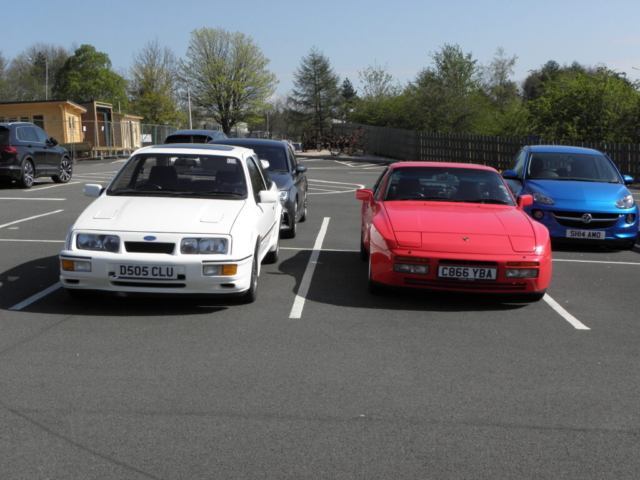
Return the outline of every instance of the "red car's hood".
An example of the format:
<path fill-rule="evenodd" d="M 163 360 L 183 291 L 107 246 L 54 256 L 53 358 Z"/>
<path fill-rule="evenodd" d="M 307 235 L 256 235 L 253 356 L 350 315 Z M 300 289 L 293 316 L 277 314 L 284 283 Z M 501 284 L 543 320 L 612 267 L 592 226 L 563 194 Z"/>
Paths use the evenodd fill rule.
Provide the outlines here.
<path fill-rule="evenodd" d="M 385 202 L 385 207 L 400 246 L 440 252 L 491 254 L 506 254 L 516 252 L 533 252 L 536 246 L 535 236 L 532 224 L 524 212 L 514 207 L 499 206 L 482 204 L 446 203 L 406 201 L 408 202 Z"/>

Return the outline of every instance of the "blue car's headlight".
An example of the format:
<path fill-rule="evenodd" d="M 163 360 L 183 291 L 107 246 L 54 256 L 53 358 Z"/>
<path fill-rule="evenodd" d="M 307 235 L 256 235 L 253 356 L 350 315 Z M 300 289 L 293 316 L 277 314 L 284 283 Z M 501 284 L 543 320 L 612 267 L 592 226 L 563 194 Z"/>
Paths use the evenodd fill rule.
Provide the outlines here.
<path fill-rule="evenodd" d="M 550 197 L 539 193 L 533 193 L 533 198 L 536 203 L 543 205 L 554 205 L 555 201 Z"/>
<path fill-rule="evenodd" d="M 615 206 L 621 209 L 628 209 L 633 207 L 635 203 L 632 195 L 628 194 L 616 202 Z"/>

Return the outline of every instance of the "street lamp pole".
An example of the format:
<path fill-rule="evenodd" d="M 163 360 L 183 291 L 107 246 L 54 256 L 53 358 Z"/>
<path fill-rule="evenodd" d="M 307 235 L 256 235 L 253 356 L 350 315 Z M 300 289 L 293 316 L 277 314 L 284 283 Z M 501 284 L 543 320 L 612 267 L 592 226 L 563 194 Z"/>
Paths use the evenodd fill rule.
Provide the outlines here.
<path fill-rule="evenodd" d="M 189 85 L 187 84 L 188 104 L 189 124 L 189 128 L 191 131 L 192 127 L 192 114 L 191 109 L 190 90 Z"/>
<path fill-rule="evenodd" d="M 45 56 L 45 100 L 48 100 L 48 60 Z"/>

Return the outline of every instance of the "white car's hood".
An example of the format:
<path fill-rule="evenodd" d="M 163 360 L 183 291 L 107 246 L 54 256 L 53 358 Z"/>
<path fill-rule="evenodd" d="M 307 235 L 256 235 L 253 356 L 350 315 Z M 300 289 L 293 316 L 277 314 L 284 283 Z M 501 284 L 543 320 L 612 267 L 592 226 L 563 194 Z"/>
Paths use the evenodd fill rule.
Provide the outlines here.
<path fill-rule="evenodd" d="M 109 196 L 103 195 L 88 207 L 77 220 L 74 229 L 79 230 L 92 230 L 130 232 L 185 233 L 206 233 L 229 234 L 235 221 L 246 202 L 245 200 L 234 200 L 191 198 L 139 197 Z"/>

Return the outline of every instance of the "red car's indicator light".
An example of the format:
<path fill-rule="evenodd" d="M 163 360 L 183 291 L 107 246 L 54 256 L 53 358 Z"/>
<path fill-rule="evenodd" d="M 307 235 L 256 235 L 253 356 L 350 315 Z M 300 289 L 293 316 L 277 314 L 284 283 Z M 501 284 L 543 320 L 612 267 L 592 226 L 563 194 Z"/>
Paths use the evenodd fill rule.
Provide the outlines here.
<path fill-rule="evenodd" d="M 539 266 L 539 262 L 507 262 L 506 266 L 511 267 L 537 267 Z"/>
<path fill-rule="evenodd" d="M 395 261 L 403 262 L 422 263 L 430 263 L 430 259 L 428 258 L 424 258 L 405 256 L 395 256 Z"/>

